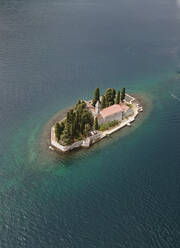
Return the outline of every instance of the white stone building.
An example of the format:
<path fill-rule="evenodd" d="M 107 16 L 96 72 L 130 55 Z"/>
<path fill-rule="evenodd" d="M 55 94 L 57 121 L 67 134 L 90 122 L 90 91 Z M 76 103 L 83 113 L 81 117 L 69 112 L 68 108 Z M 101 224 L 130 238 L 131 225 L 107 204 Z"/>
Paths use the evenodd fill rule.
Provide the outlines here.
<path fill-rule="evenodd" d="M 120 104 L 115 104 L 106 108 L 105 108 L 101 110 L 101 106 L 99 102 L 99 100 L 96 104 L 95 109 L 95 116 L 96 118 L 97 116 L 99 125 L 101 125 L 115 120 L 120 121 L 125 118 L 128 117 L 133 114 L 133 110 L 125 104 L 121 102 Z"/>

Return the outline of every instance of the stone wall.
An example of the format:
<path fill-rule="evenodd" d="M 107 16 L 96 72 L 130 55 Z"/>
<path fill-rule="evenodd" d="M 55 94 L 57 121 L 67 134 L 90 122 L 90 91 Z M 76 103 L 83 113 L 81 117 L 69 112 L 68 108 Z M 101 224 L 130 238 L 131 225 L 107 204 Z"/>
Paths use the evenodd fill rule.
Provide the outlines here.
<path fill-rule="evenodd" d="M 83 142 L 83 140 L 73 143 L 72 145 L 64 146 L 60 144 L 56 141 L 55 134 L 55 129 L 54 125 L 51 129 L 51 145 L 57 149 L 62 150 L 60 151 L 66 152 L 72 150 L 76 148 L 81 147 L 81 146 Z"/>
<path fill-rule="evenodd" d="M 122 112 L 117 112 L 119 113 L 116 113 L 107 117 L 104 118 L 102 123 L 104 124 L 115 120 L 120 121 L 122 121 Z"/>
<path fill-rule="evenodd" d="M 101 135 L 99 133 L 95 135 L 89 137 L 84 140 L 79 141 L 72 144 L 73 145 L 64 146 L 60 144 L 56 141 L 55 134 L 55 129 L 54 125 L 51 129 L 51 145 L 57 149 L 63 151 L 63 152 L 67 152 L 72 150 L 76 148 L 85 147 L 87 148 L 91 146 L 90 145 L 96 142 L 101 139 Z"/>
<path fill-rule="evenodd" d="M 123 118 L 126 118 L 134 114 L 134 112 L 132 108 L 130 108 L 125 112 L 123 114 Z"/>

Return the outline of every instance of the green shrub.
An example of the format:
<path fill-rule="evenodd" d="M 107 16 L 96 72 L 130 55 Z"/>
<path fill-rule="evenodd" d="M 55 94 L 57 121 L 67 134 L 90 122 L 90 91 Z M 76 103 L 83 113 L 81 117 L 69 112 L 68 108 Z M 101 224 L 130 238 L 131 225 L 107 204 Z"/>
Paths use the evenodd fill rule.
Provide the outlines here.
<path fill-rule="evenodd" d="M 108 130 L 109 129 L 113 127 L 118 125 L 119 123 L 119 121 L 115 120 L 104 124 L 100 126 L 99 130 L 102 131 Z"/>
<path fill-rule="evenodd" d="M 128 103 L 125 104 L 130 108 L 132 108 L 133 105 Z"/>

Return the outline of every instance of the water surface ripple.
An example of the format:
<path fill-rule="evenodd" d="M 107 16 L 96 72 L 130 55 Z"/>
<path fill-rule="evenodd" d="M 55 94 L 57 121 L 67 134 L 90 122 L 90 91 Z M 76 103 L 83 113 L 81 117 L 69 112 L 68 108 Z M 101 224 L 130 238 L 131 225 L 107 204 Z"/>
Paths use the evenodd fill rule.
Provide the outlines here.
<path fill-rule="evenodd" d="M 179 74 L 180 66 L 180 6 L 179 1 L 165 0 L 123 0 L 119 1 L 95 0 L 70 0 L 66 1 L 60 0 L 0 0 L 0 151 L 0 248 L 68 248 L 107 248 L 111 247 L 132 248 L 180 248 L 180 200 L 179 196 L 180 182 L 180 121 L 179 112 L 180 82 Z M 137 126 L 131 128 L 128 136 L 125 130 L 89 150 L 73 153 L 67 157 L 49 152 L 42 144 L 46 125 L 57 112 L 75 104 L 78 99 L 91 97 L 95 88 L 99 87 L 103 90 L 109 87 L 120 88 L 126 86 L 128 91 L 148 96 L 150 105 L 145 118 L 137 122 Z"/>

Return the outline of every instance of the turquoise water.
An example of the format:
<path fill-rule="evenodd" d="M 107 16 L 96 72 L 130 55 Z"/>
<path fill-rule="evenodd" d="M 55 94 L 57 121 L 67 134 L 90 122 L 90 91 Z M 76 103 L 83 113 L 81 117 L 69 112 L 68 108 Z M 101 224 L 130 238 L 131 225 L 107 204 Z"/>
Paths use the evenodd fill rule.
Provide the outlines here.
<path fill-rule="evenodd" d="M 7 0 L 0 2 L 0 141 L 0 248 L 20 247 L 27 248 L 71 247 L 76 248 L 103 247 L 149 247 L 180 247 L 179 193 L 180 185 L 180 137 L 179 126 L 180 78 L 177 72 L 180 70 L 180 2 L 169 0 L 123 0 L 119 1 L 95 0 L 90 1 L 34 0 L 28 1 Z M 74 152 L 65 157 L 47 150 L 47 122 L 59 111 L 74 104 L 81 97 L 89 98 L 98 85 L 103 91 L 108 87 L 121 88 L 125 85 L 129 92 L 137 93 L 147 97 L 146 111 L 132 128 L 125 129 L 87 150 Z"/>

